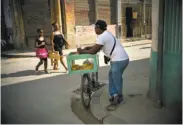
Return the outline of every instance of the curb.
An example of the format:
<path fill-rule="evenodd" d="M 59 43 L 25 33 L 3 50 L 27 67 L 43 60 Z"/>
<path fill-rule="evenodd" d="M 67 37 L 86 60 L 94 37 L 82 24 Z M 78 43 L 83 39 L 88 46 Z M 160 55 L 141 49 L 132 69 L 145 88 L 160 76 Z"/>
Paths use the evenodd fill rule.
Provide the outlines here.
<path fill-rule="evenodd" d="M 109 112 L 108 112 L 101 106 L 100 102 L 100 98 L 104 91 L 104 88 L 108 86 L 106 85 L 103 86 L 103 87 L 96 91 L 93 95 L 91 100 L 91 104 L 90 108 L 91 112 L 94 116 L 95 117 L 99 120 L 101 120 L 103 124 L 127 124 L 127 123 L 118 118 L 114 116 Z"/>
<path fill-rule="evenodd" d="M 1 54 L 1 57 L 14 58 L 37 58 L 36 55 L 19 55 L 5 54 Z M 68 56 L 66 54 L 62 56 Z"/>
<path fill-rule="evenodd" d="M 180 124 L 182 123 L 182 119 L 181 115 L 182 111 L 180 110 L 175 110 L 173 106 L 173 108 L 164 108 L 158 109 L 153 107 L 153 102 L 145 97 L 143 94 L 142 96 L 130 97 L 126 98 L 129 107 L 127 109 L 127 104 L 124 104 L 123 111 L 120 116 L 118 111 L 118 114 L 114 115 L 113 112 L 108 112 L 104 109 L 104 105 L 103 105 L 100 103 L 102 99 L 104 92 L 106 92 L 104 88 L 107 86 L 105 85 L 99 90 L 95 92 L 92 98 L 91 103 L 91 109 L 90 107 L 91 112 L 95 118 L 96 117 L 99 120 L 101 120 L 103 124 Z M 138 109 L 137 111 L 133 109 Z M 139 103 L 134 103 L 137 102 Z M 139 114 L 140 111 L 140 116 Z"/>
<path fill-rule="evenodd" d="M 18 54 L 19 55 L 15 54 L 1 54 L 1 57 L 14 58 L 34 58 L 37 56 L 35 54 L 31 55 L 24 55 L 26 54 L 22 55 Z M 140 43 L 136 43 L 136 44 L 132 42 L 133 43 L 129 43 L 129 45 L 124 45 L 123 44 L 124 48 L 132 47 L 136 46 L 145 45 L 151 44 L 151 42 Z M 68 52 L 68 51 L 65 52 L 67 53 L 62 56 L 67 56 Z M 70 50 L 74 50 L 76 49 L 72 49 Z"/>
<path fill-rule="evenodd" d="M 13 55 L 5 54 L 1 54 L 1 57 L 14 58 L 33 58 L 37 56 L 31 55 Z"/>

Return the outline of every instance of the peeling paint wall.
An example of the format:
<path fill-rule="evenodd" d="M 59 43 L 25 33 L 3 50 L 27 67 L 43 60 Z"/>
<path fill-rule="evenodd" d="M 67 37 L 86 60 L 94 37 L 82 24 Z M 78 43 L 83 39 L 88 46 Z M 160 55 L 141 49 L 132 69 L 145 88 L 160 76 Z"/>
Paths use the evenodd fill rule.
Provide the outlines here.
<path fill-rule="evenodd" d="M 95 33 L 94 26 L 76 26 L 76 40 L 77 44 L 94 44 L 96 41 L 97 35 Z M 116 34 L 116 25 L 108 25 L 107 30 L 111 32 L 115 37 Z"/>
<path fill-rule="evenodd" d="M 24 0 L 24 3 L 22 4 L 23 14 L 23 18 L 25 26 L 25 31 L 27 47 L 30 48 L 35 48 L 34 44 L 35 42 L 35 38 L 37 35 L 37 29 L 40 28 L 44 30 L 44 34 L 48 42 L 50 42 L 50 38 L 52 33 L 51 24 L 51 13 L 48 4 L 48 0 L 38 0 L 40 1 L 34 0 Z M 33 8 L 35 9 L 32 9 Z"/>

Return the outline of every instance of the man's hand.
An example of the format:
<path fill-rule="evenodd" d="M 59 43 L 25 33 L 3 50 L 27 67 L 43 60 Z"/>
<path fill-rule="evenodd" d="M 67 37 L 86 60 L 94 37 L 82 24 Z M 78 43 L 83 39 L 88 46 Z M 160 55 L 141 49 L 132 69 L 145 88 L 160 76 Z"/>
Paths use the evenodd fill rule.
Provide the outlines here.
<path fill-rule="evenodd" d="M 97 54 L 95 53 L 99 52 L 103 45 L 96 44 L 89 49 L 89 50 L 78 48 L 77 50 L 79 54 Z"/>
<path fill-rule="evenodd" d="M 71 54 L 78 54 L 78 52 L 71 52 Z"/>
<path fill-rule="evenodd" d="M 77 47 L 77 52 L 80 54 L 82 54 L 83 50 L 84 49 L 78 48 Z"/>
<path fill-rule="evenodd" d="M 90 45 L 89 47 L 85 47 L 84 50 L 88 50 L 92 48 Z"/>

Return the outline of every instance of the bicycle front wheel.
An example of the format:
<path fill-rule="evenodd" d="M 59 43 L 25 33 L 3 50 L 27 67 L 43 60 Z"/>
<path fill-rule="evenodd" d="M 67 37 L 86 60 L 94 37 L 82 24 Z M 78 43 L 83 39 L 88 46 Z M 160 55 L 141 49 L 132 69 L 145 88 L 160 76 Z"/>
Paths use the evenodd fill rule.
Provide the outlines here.
<path fill-rule="evenodd" d="M 89 108 L 90 107 L 91 95 L 92 93 L 91 82 L 90 78 L 88 74 L 86 74 L 82 76 L 81 89 L 81 97 L 82 103 L 85 108 Z"/>

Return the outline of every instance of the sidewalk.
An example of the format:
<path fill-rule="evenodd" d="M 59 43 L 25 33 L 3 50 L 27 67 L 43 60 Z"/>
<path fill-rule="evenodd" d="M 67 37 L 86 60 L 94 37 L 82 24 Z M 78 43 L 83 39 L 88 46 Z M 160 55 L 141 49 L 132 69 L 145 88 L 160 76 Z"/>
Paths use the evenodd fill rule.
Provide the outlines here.
<path fill-rule="evenodd" d="M 148 91 L 149 79 L 149 59 L 140 59 L 142 60 L 137 60 L 131 61 L 128 67 L 124 73 L 124 81 L 123 88 L 124 100 L 125 102 L 117 107 L 115 111 L 110 112 L 105 109 L 106 107 L 109 103 L 108 98 L 109 100 L 108 91 L 108 85 L 105 86 L 96 92 L 93 96 L 91 102 L 91 111 L 96 118 L 103 121 L 104 124 L 157 124 L 180 123 L 182 117 L 181 116 L 182 113 L 178 114 L 175 110 L 163 108 L 161 109 L 154 108 L 155 103 L 150 100 L 146 97 Z M 102 67 L 99 73 L 99 76 L 99 78 L 105 78 L 107 83 L 107 74 L 109 69 L 110 68 L 104 67 L 106 68 Z M 100 72 L 102 72 L 105 74 L 101 74 Z"/>
<path fill-rule="evenodd" d="M 26 50 L 14 50 L 2 52 L 1 55 L 3 57 L 8 57 L 19 58 L 23 58 L 36 57 L 35 54 L 35 50 L 33 49 L 30 49 Z M 142 45 L 151 44 L 151 40 L 142 40 L 140 41 L 127 42 L 121 44 L 125 47 L 137 46 Z M 68 55 L 70 52 L 76 51 L 76 49 L 70 49 L 68 50 L 63 50 L 64 56 Z"/>

